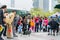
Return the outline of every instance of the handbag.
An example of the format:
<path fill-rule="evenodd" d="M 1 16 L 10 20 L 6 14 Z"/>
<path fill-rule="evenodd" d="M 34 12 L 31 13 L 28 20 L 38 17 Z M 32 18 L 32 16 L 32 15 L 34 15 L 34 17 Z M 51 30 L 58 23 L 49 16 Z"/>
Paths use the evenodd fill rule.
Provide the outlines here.
<path fill-rule="evenodd" d="M 2 24 L 1 26 L 0 24 L 0 32 L 2 32 L 3 28 Z"/>

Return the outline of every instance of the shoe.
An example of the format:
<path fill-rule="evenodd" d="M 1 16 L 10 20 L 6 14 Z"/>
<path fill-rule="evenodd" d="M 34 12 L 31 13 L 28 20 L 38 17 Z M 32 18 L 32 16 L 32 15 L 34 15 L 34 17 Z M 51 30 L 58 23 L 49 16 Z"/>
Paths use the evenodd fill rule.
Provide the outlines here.
<path fill-rule="evenodd" d="M 52 35 L 55 36 L 55 34 Z"/>
<path fill-rule="evenodd" d="M 6 37 L 9 39 L 14 39 L 11 37 Z"/>
<path fill-rule="evenodd" d="M 48 35 L 50 35 L 49 32 Z"/>

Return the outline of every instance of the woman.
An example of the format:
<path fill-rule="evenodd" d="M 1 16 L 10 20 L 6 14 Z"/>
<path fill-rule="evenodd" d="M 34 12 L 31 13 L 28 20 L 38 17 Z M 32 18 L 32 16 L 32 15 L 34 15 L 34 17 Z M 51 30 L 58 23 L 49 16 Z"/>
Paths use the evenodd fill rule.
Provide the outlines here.
<path fill-rule="evenodd" d="M 23 26 L 22 22 L 22 18 L 21 16 L 18 22 L 19 26 L 18 27 L 18 32 L 21 33 L 22 31 Z"/>
<path fill-rule="evenodd" d="M 34 33 L 35 29 L 35 22 L 33 17 L 30 21 L 30 27 L 31 31 L 33 31 Z"/>
<path fill-rule="evenodd" d="M 48 19 L 46 16 L 43 21 L 43 26 L 44 30 L 46 30 L 47 31 Z M 44 29 L 44 27 L 45 27 L 45 28 Z"/>
<path fill-rule="evenodd" d="M 12 22 L 14 18 L 14 14 L 12 13 L 9 14 L 5 16 L 7 17 L 3 20 L 6 22 L 7 28 L 7 32 L 6 35 L 7 33 L 7 38 L 10 38 L 11 39 L 13 35 L 12 28 Z"/>

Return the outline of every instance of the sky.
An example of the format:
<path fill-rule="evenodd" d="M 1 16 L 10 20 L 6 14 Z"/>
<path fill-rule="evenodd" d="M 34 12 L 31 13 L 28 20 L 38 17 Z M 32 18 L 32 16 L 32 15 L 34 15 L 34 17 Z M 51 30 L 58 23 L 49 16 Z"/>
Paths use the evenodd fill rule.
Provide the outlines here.
<path fill-rule="evenodd" d="M 32 6 L 33 4 L 32 0 L 17 0 L 19 1 L 15 0 L 16 1 L 15 4 L 16 4 L 15 7 L 18 8 L 26 10 L 30 10 L 30 8 L 34 7 Z"/>
<path fill-rule="evenodd" d="M 33 4 L 32 0 L 15 0 L 15 7 L 13 7 L 19 9 L 24 10 L 28 10 L 29 11 L 32 7 L 33 9 Z M 11 0 L 0 0 L 0 4 L 5 5 L 9 6 L 8 7 L 8 8 L 11 7 Z"/>

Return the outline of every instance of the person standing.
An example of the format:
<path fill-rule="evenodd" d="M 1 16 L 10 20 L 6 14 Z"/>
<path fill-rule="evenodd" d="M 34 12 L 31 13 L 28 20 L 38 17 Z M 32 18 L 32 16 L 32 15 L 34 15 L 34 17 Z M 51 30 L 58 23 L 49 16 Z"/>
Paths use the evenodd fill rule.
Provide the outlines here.
<path fill-rule="evenodd" d="M 39 23 L 40 25 L 39 24 L 40 28 L 40 32 L 42 29 L 42 17 L 39 18 Z"/>
<path fill-rule="evenodd" d="M 58 28 L 59 24 L 53 19 L 47 24 L 50 25 L 52 31 L 53 29 L 53 36 L 55 36 L 55 32 Z M 58 33 L 58 32 L 57 31 L 57 33 Z M 48 32 L 48 34 L 49 34 L 49 33 Z"/>
<path fill-rule="evenodd" d="M 8 39 L 12 39 L 13 35 L 12 27 L 12 23 L 14 18 L 14 14 L 12 13 L 8 14 L 7 14 L 4 21 L 5 21 L 6 25 L 7 25 L 7 29 L 6 34 Z"/>
<path fill-rule="evenodd" d="M 43 23 L 44 27 L 45 25 L 45 30 L 47 31 L 48 19 L 49 18 L 45 17 Z"/>
<path fill-rule="evenodd" d="M 25 32 L 27 29 L 27 21 L 25 15 L 23 18 L 23 35 L 27 34 Z"/>
<path fill-rule="evenodd" d="M 36 17 L 35 20 L 35 32 L 38 32 L 39 28 L 39 17 Z"/>
<path fill-rule="evenodd" d="M 21 16 L 18 22 L 19 26 L 18 27 L 18 33 L 21 33 L 22 31 L 23 26 L 22 22 L 22 18 Z"/>
<path fill-rule="evenodd" d="M 30 28 L 32 32 L 35 32 L 35 21 L 33 17 L 32 17 L 30 21 Z"/>
<path fill-rule="evenodd" d="M 5 15 L 3 15 L 6 10 L 7 12 L 7 6 L 5 5 L 3 5 L 0 10 L 0 25 L 4 26 L 4 20 L 3 22 L 4 16 Z M 3 33 L 4 29 L 0 32 L 0 39 L 0 40 L 4 40 L 1 36 L 3 36 L 1 35 L 5 33 Z"/>
<path fill-rule="evenodd" d="M 16 11 L 14 10 L 11 12 L 15 15 L 12 23 L 13 35 L 13 37 L 17 37 L 16 32 L 16 25 L 15 27 L 16 23 L 15 25 L 17 19 L 16 18 Z"/>
<path fill-rule="evenodd" d="M 20 17 L 18 16 L 20 15 L 16 15 L 14 19 L 15 21 L 14 26 L 16 27 L 16 31 L 17 33 L 18 26 L 17 25 Z"/>
<path fill-rule="evenodd" d="M 4 20 L 4 26 L 3 24 L 4 28 L 4 31 L 3 36 L 6 36 L 7 26 L 5 20 Z M 8 12 L 6 12 L 8 11 L 4 12 L 4 19 L 6 18 L 7 15 L 8 17 Z"/>

